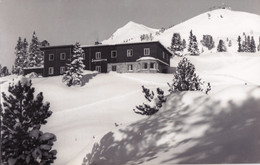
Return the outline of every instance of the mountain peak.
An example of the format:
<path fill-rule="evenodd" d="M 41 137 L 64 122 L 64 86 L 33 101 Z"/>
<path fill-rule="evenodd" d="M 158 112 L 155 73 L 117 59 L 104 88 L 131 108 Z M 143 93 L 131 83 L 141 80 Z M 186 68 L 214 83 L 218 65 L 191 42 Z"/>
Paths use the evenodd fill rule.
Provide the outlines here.
<path fill-rule="evenodd" d="M 108 40 L 105 40 L 101 43 L 106 44 L 122 43 L 127 42 L 133 42 L 140 41 L 140 36 L 144 34 L 156 33 L 155 32 L 159 30 L 157 29 L 153 29 L 141 24 L 136 23 L 132 21 L 130 21 L 122 27 L 116 30 L 113 34 Z"/>
<path fill-rule="evenodd" d="M 138 24 L 132 21 L 130 21 L 125 25 L 136 25 Z"/>

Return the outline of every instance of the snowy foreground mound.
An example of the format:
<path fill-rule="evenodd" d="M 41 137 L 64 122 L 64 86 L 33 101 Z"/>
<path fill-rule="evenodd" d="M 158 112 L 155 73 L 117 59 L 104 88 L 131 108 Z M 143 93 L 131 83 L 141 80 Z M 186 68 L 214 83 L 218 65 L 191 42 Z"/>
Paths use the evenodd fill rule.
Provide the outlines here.
<path fill-rule="evenodd" d="M 251 163 L 260 162 L 260 134 L 259 130 L 260 122 L 260 88 L 257 86 L 236 86 L 211 96 L 206 95 L 200 92 L 183 92 L 169 95 L 167 103 L 161 111 L 153 116 L 138 121 L 125 128 L 115 132 L 109 132 L 101 139 L 99 144 L 95 144 L 91 153 L 86 156 L 86 159 L 95 164 L 103 165 L 140 164 L 138 163 L 147 164 L 196 163 Z M 233 94 L 237 94 L 235 98 Z"/>

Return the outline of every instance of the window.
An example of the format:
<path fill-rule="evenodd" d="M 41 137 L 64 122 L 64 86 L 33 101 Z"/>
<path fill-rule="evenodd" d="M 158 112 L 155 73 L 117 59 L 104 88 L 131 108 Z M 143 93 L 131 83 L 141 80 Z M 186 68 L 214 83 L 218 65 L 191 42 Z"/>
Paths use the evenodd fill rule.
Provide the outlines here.
<path fill-rule="evenodd" d="M 163 59 L 165 59 L 165 52 L 162 53 Z"/>
<path fill-rule="evenodd" d="M 150 55 L 150 48 L 144 48 L 144 55 Z"/>
<path fill-rule="evenodd" d="M 133 55 L 133 49 L 127 49 L 127 57 L 132 57 Z"/>
<path fill-rule="evenodd" d="M 82 53 L 82 57 L 84 61 L 85 59 L 85 53 Z"/>
<path fill-rule="evenodd" d="M 96 52 L 95 57 L 97 59 L 101 59 L 101 52 Z"/>
<path fill-rule="evenodd" d="M 117 70 L 117 66 L 116 65 L 112 65 L 112 71 L 116 71 Z"/>
<path fill-rule="evenodd" d="M 117 56 L 117 52 L 118 51 L 114 50 L 112 51 L 111 52 L 111 58 L 116 58 Z"/>
<path fill-rule="evenodd" d="M 155 69 L 155 64 L 156 63 L 152 62 L 150 64 L 150 69 Z"/>
<path fill-rule="evenodd" d="M 167 62 L 169 57 L 167 53 L 166 55 L 166 61 L 167 59 Z"/>
<path fill-rule="evenodd" d="M 65 60 L 66 58 L 66 53 L 60 53 L 60 60 Z"/>
<path fill-rule="evenodd" d="M 96 71 L 101 72 L 101 66 L 96 66 L 95 69 Z"/>
<path fill-rule="evenodd" d="M 49 61 L 54 61 L 54 54 L 49 54 Z"/>
<path fill-rule="evenodd" d="M 142 68 L 143 69 L 148 69 L 148 63 L 143 63 Z"/>
<path fill-rule="evenodd" d="M 63 66 L 61 67 L 60 68 L 60 74 L 64 74 L 65 72 L 65 67 Z"/>
<path fill-rule="evenodd" d="M 128 71 L 133 71 L 133 66 L 134 65 L 130 64 L 128 66 Z"/>
<path fill-rule="evenodd" d="M 53 75 L 54 73 L 54 68 L 53 67 L 49 67 L 48 70 L 49 75 Z"/>

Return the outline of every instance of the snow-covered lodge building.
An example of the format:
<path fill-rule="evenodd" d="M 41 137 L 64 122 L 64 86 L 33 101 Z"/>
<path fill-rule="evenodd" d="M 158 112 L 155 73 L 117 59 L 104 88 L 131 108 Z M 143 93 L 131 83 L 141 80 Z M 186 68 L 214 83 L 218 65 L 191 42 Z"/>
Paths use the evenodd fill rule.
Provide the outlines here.
<path fill-rule="evenodd" d="M 172 55 L 170 51 L 166 48 L 158 41 L 150 42 L 129 43 L 110 45 L 81 45 L 82 49 L 84 50 L 83 61 L 86 70 L 94 70 L 98 71 L 102 73 L 106 73 L 112 71 L 123 73 L 135 73 L 139 72 L 156 73 L 168 73 L 170 68 L 170 58 Z M 62 45 L 58 46 L 54 46 L 44 47 L 40 49 L 44 52 L 44 67 L 35 70 L 31 69 L 24 70 L 25 74 L 27 74 L 31 72 L 35 72 L 45 77 L 51 76 L 62 75 L 65 71 L 66 67 L 66 63 L 68 63 L 73 52 L 73 45 Z"/>

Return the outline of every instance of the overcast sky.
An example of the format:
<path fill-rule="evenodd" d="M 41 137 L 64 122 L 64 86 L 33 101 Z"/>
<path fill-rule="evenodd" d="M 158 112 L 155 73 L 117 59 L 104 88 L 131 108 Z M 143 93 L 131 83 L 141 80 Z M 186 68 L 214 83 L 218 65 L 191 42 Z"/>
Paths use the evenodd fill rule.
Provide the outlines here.
<path fill-rule="evenodd" d="M 127 22 L 132 21 L 143 24 L 149 27 L 156 28 L 167 27 L 177 24 L 204 12 L 208 11 L 212 6 L 219 6 L 223 3 L 235 10 L 253 13 L 260 15 L 260 0 L 0 0 L 0 64 L 6 65 L 10 68 L 13 65 L 15 56 L 14 51 L 19 36 L 26 39 L 30 42 L 34 30 L 40 40 L 48 40 L 51 45 L 72 44 L 78 41 L 82 44 L 93 44 L 96 40 L 101 41 L 110 37 L 114 31 L 127 23 Z"/>

